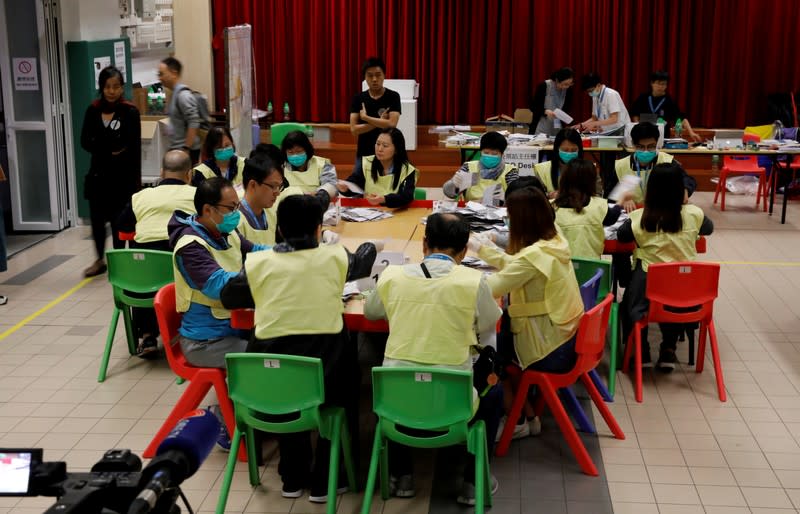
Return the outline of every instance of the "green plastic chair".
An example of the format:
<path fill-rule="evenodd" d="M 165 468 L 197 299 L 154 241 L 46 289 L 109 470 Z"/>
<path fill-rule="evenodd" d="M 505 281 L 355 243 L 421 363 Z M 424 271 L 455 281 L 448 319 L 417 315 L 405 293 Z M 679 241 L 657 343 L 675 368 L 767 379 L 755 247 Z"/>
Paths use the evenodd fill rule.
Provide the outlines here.
<path fill-rule="evenodd" d="M 172 252 L 140 249 L 120 249 L 106 251 L 106 257 L 108 272 L 108 279 L 112 286 L 114 303 L 114 307 L 98 377 L 98 382 L 103 382 L 106 378 L 108 363 L 120 314 L 123 316 L 128 346 L 131 355 L 136 355 L 136 339 L 133 332 L 131 308 L 135 307 L 152 309 L 155 293 L 162 287 L 174 281 L 172 258 Z M 127 293 L 150 294 L 153 296 L 143 298 L 131 296 Z"/>
<path fill-rule="evenodd" d="M 613 279 L 611 261 L 598 259 L 572 258 L 574 270 L 579 283 L 584 283 L 593 277 L 599 267 L 603 273 L 596 301 L 601 302 L 612 290 Z M 609 329 L 610 339 L 609 370 L 608 381 L 608 390 L 612 398 L 615 394 L 616 372 L 620 357 L 621 343 L 621 332 L 619 324 L 619 304 L 613 300 L 609 317 L 610 331 Z"/>
<path fill-rule="evenodd" d="M 427 198 L 427 193 L 425 189 L 423 188 L 415 188 L 414 195 L 414 200 L 426 200 Z"/>
<path fill-rule="evenodd" d="M 279 147 L 283 140 L 288 133 L 294 131 L 301 131 L 310 137 L 314 134 L 312 128 L 304 124 L 293 122 L 287 122 L 281 123 L 272 124 L 270 128 L 271 139 L 271 143 Z"/>
<path fill-rule="evenodd" d="M 378 417 L 372 451 L 367 483 L 362 506 L 362 514 L 369 513 L 379 466 L 381 495 L 385 501 L 389 498 L 388 440 L 411 447 L 426 448 L 436 448 L 466 443 L 468 451 L 476 457 L 475 473 L 476 513 L 483 514 L 485 504 L 491 506 L 492 500 L 485 425 L 481 419 L 469 425 L 474 413 L 473 396 L 473 382 L 471 372 L 429 367 L 377 367 L 372 369 L 373 385 L 373 409 Z M 407 435 L 400 427 L 436 432 L 429 437 Z"/>
<path fill-rule="evenodd" d="M 325 398 L 322 363 L 321 359 L 281 354 L 251 353 L 228 353 L 226 357 L 229 396 L 234 405 L 235 425 L 231 448 L 216 510 L 218 514 L 224 514 L 242 435 L 245 436 L 250 485 L 255 486 L 260 484 L 256 455 L 255 430 L 281 434 L 319 430 L 320 436 L 331 441 L 328 490 L 327 514 L 335 514 L 336 510 L 339 463 L 341 444 L 350 491 L 357 490 L 348 428 L 343 407 L 322 407 Z M 268 416 L 296 414 L 298 418 L 288 421 L 267 421 Z"/>

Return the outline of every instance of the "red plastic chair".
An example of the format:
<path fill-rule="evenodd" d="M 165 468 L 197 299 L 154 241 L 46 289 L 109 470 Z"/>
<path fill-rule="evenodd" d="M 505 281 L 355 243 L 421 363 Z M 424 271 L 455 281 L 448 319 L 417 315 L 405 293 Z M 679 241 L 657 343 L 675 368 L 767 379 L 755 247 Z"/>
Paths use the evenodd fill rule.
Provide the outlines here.
<path fill-rule="evenodd" d="M 727 400 L 713 317 L 713 304 L 718 295 L 720 265 L 715 263 L 689 262 L 668 263 L 652 264 L 648 267 L 646 292 L 646 296 L 650 303 L 648 315 L 636 322 L 627 342 L 623 362 L 623 372 L 628 372 L 631 354 L 635 350 L 635 396 L 637 402 L 642 402 L 641 330 L 650 323 L 700 323 L 698 353 L 695 367 L 697 373 L 703 372 L 707 332 L 709 336 L 719 398 L 723 403 Z M 673 312 L 670 308 L 685 308 L 696 307 L 699 309 L 689 312 Z"/>
<path fill-rule="evenodd" d="M 133 241 L 135 238 L 135 232 L 127 232 L 119 231 L 118 234 L 118 238 L 123 241 Z"/>
<path fill-rule="evenodd" d="M 178 339 L 178 330 L 180 326 L 182 315 L 176 311 L 175 284 L 168 284 L 158 291 L 154 300 L 154 306 L 165 351 L 169 365 L 174 373 L 188 382 L 185 390 L 165 421 L 143 453 L 144 458 L 154 458 L 157 447 L 183 416 L 198 407 L 210 389 L 214 387 L 229 434 L 233 434 L 235 423 L 233 407 L 228 395 L 225 370 L 217 368 L 201 368 L 190 365 L 183 354 Z M 240 449 L 239 460 L 246 460 L 246 452 Z"/>
<path fill-rule="evenodd" d="M 508 419 L 514 420 L 520 417 L 530 386 L 537 385 L 540 392 L 535 407 L 537 415 L 542 413 L 545 402 L 550 409 L 583 472 L 588 475 L 597 476 L 598 471 L 569 418 L 557 394 L 558 389 L 570 386 L 580 380 L 616 438 L 625 440 L 625 436 L 588 374 L 602 360 L 613 295 L 609 293 L 605 299 L 583 315 L 579 326 L 575 348 L 578 358 L 574 368 L 570 372 L 562 374 L 554 374 L 528 370 L 523 371 L 512 367 L 512 373 L 521 374 L 521 380 Z M 514 424 L 507 422 L 496 450 L 497 456 L 504 456 L 508 451 L 513 434 Z"/>
<path fill-rule="evenodd" d="M 726 181 L 729 175 L 740 175 L 745 174 L 758 176 L 759 182 L 756 197 L 756 207 L 757 209 L 763 196 L 763 210 L 767 212 L 768 186 L 765 168 L 758 166 L 757 156 L 753 155 L 743 156 L 723 155 L 723 166 L 720 172 L 719 181 L 716 186 L 714 199 L 713 203 L 716 204 L 721 192 L 721 202 L 720 207 L 721 211 L 725 210 Z M 751 134 L 744 134 L 742 143 L 757 142 L 761 140 L 759 136 Z"/>

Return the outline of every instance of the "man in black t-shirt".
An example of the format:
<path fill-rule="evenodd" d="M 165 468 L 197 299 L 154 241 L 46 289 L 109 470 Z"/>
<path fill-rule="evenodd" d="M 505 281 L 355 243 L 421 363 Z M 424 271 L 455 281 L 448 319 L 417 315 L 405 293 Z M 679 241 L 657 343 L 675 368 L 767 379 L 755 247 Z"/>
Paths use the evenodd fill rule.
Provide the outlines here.
<path fill-rule="evenodd" d="M 695 141 L 703 140 L 693 130 L 685 114 L 679 108 L 672 97 L 666 93 L 669 77 L 668 73 L 664 71 L 654 71 L 650 77 L 651 92 L 640 95 L 635 101 L 629 111 L 630 116 L 633 122 L 639 122 L 642 114 L 651 114 L 657 118 L 663 118 L 667 124 L 665 128 L 665 137 L 670 137 L 668 129 L 676 123 L 677 119 L 682 119 L 682 134 Z"/>
<path fill-rule="evenodd" d="M 351 133 L 357 136 L 357 161 L 356 165 L 360 165 L 360 157 L 371 155 L 375 155 L 375 145 L 380 129 L 397 127 L 401 111 L 400 94 L 383 86 L 385 75 L 385 65 L 382 59 L 375 57 L 370 57 L 365 62 L 362 68 L 362 75 L 368 86 L 368 90 L 355 95 L 352 102 L 350 112 L 350 125 Z"/>

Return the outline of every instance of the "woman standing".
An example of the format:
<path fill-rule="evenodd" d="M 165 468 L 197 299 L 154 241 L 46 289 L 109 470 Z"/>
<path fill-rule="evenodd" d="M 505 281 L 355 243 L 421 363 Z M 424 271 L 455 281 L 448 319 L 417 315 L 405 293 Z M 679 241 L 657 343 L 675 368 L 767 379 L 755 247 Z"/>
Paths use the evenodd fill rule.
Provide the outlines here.
<path fill-rule="evenodd" d="M 567 112 L 571 105 L 571 93 L 570 89 L 574 82 L 574 71 L 568 67 L 563 67 L 553 73 L 551 77 L 538 85 L 531 101 L 530 108 L 533 114 L 530 134 L 536 134 L 543 133 L 549 136 L 554 136 L 562 127 L 561 121 L 556 118 L 554 110 L 559 109 Z"/>
<path fill-rule="evenodd" d="M 104 260 L 105 230 L 106 222 L 111 224 L 114 249 L 124 248 L 125 243 L 119 239 L 116 223 L 121 212 L 131 200 L 131 196 L 141 189 L 141 135 L 140 116 L 136 106 L 123 98 L 124 79 L 119 69 L 109 66 L 100 71 L 98 82 L 100 97 L 86 109 L 81 136 L 81 147 L 91 154 L 91 164 L 84 183 L 84 197 L 89 201 L 92 235 L 95 244 L 97 260 L 83 272 L 86 278 L 104 273 L 107 268 Z"/>

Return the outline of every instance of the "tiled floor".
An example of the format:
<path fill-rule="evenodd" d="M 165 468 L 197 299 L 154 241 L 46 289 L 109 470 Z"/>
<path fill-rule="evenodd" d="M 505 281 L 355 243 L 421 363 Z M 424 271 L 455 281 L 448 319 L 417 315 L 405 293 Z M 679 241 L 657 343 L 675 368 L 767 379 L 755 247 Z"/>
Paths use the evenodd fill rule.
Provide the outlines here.
<path fill-rule="evenodd" d="M 582 476 L 551 422 L 546 422 L 544 437 L 514 443 L 508 456 L 493 463 L 500 485 L 493 512 L 608 512 L 612 506 L 615 513 L 763 513 L 800 512 L 800 303 L 796 292 L 800 286 L 800 209 L 790 204 L 787 226 L 752 209 L 753 199 L 729 196 L 729 212 L 709 208 L 711 194 L 697 193 L 695 200 L 716 222 L 705 259 L 724 263 L 715 313 L 729 402 L 718 402 L 712 366 L 700 375 L 687 368 L 668 376 L 647 375 L 642 405 L 633 401 L 629 378 L 620 375 L 617 401 L 610 406 L 628 437 L 623 441 L 614 440 L 595 412 L 600 437 L 584 436 L 603 475 L 597 479 Z M 110 289 L 104 277 L 81 283 L 81 270 L 93 261 L 87 227 L 69 230 L 15 256 L 0 279 L 0 293 L 10 296 L 8 305 L 0 307 L 0 447 L 44 447 L 46 460 L 67 460 L 70 470 L 86 469 L 110 447 L 127 447 L 140 453 L 181 392 L 164 362 L 148 363 L 127 356 L 121 327 L 118 331 L 108 379 L 101 385 L 95 380 L 111 312 Z M 417 461 L 419 496 L 413 500 L 374 501 L 372 512 L 465 512 L 452 502 L 455 471 L 453 452 L 421 452 Z M 244 467 L 238 470 L 228 505 L 229 512 L 324 512 L 323 506 L 280 498 L 274 444 L 262 474 L 262 486 L 251 491 Z M 226 455 L 215 451 L 184 487 L 195 510 L 213 513 Z M 0 498 L 0 513 L 39 513 L 54 502 L 52 498 Z M 339 500 L 339 512 L 348 513 L 360 510 L 360 495 L 346 494 Z M 40 273 L 23 273 L 49 258 L 50 267 L 39 266 Z M 81 284 L 60 302 L 36 315 L 40 310 Z M 362 431 L 362 446 L 370 435 Z"/>

